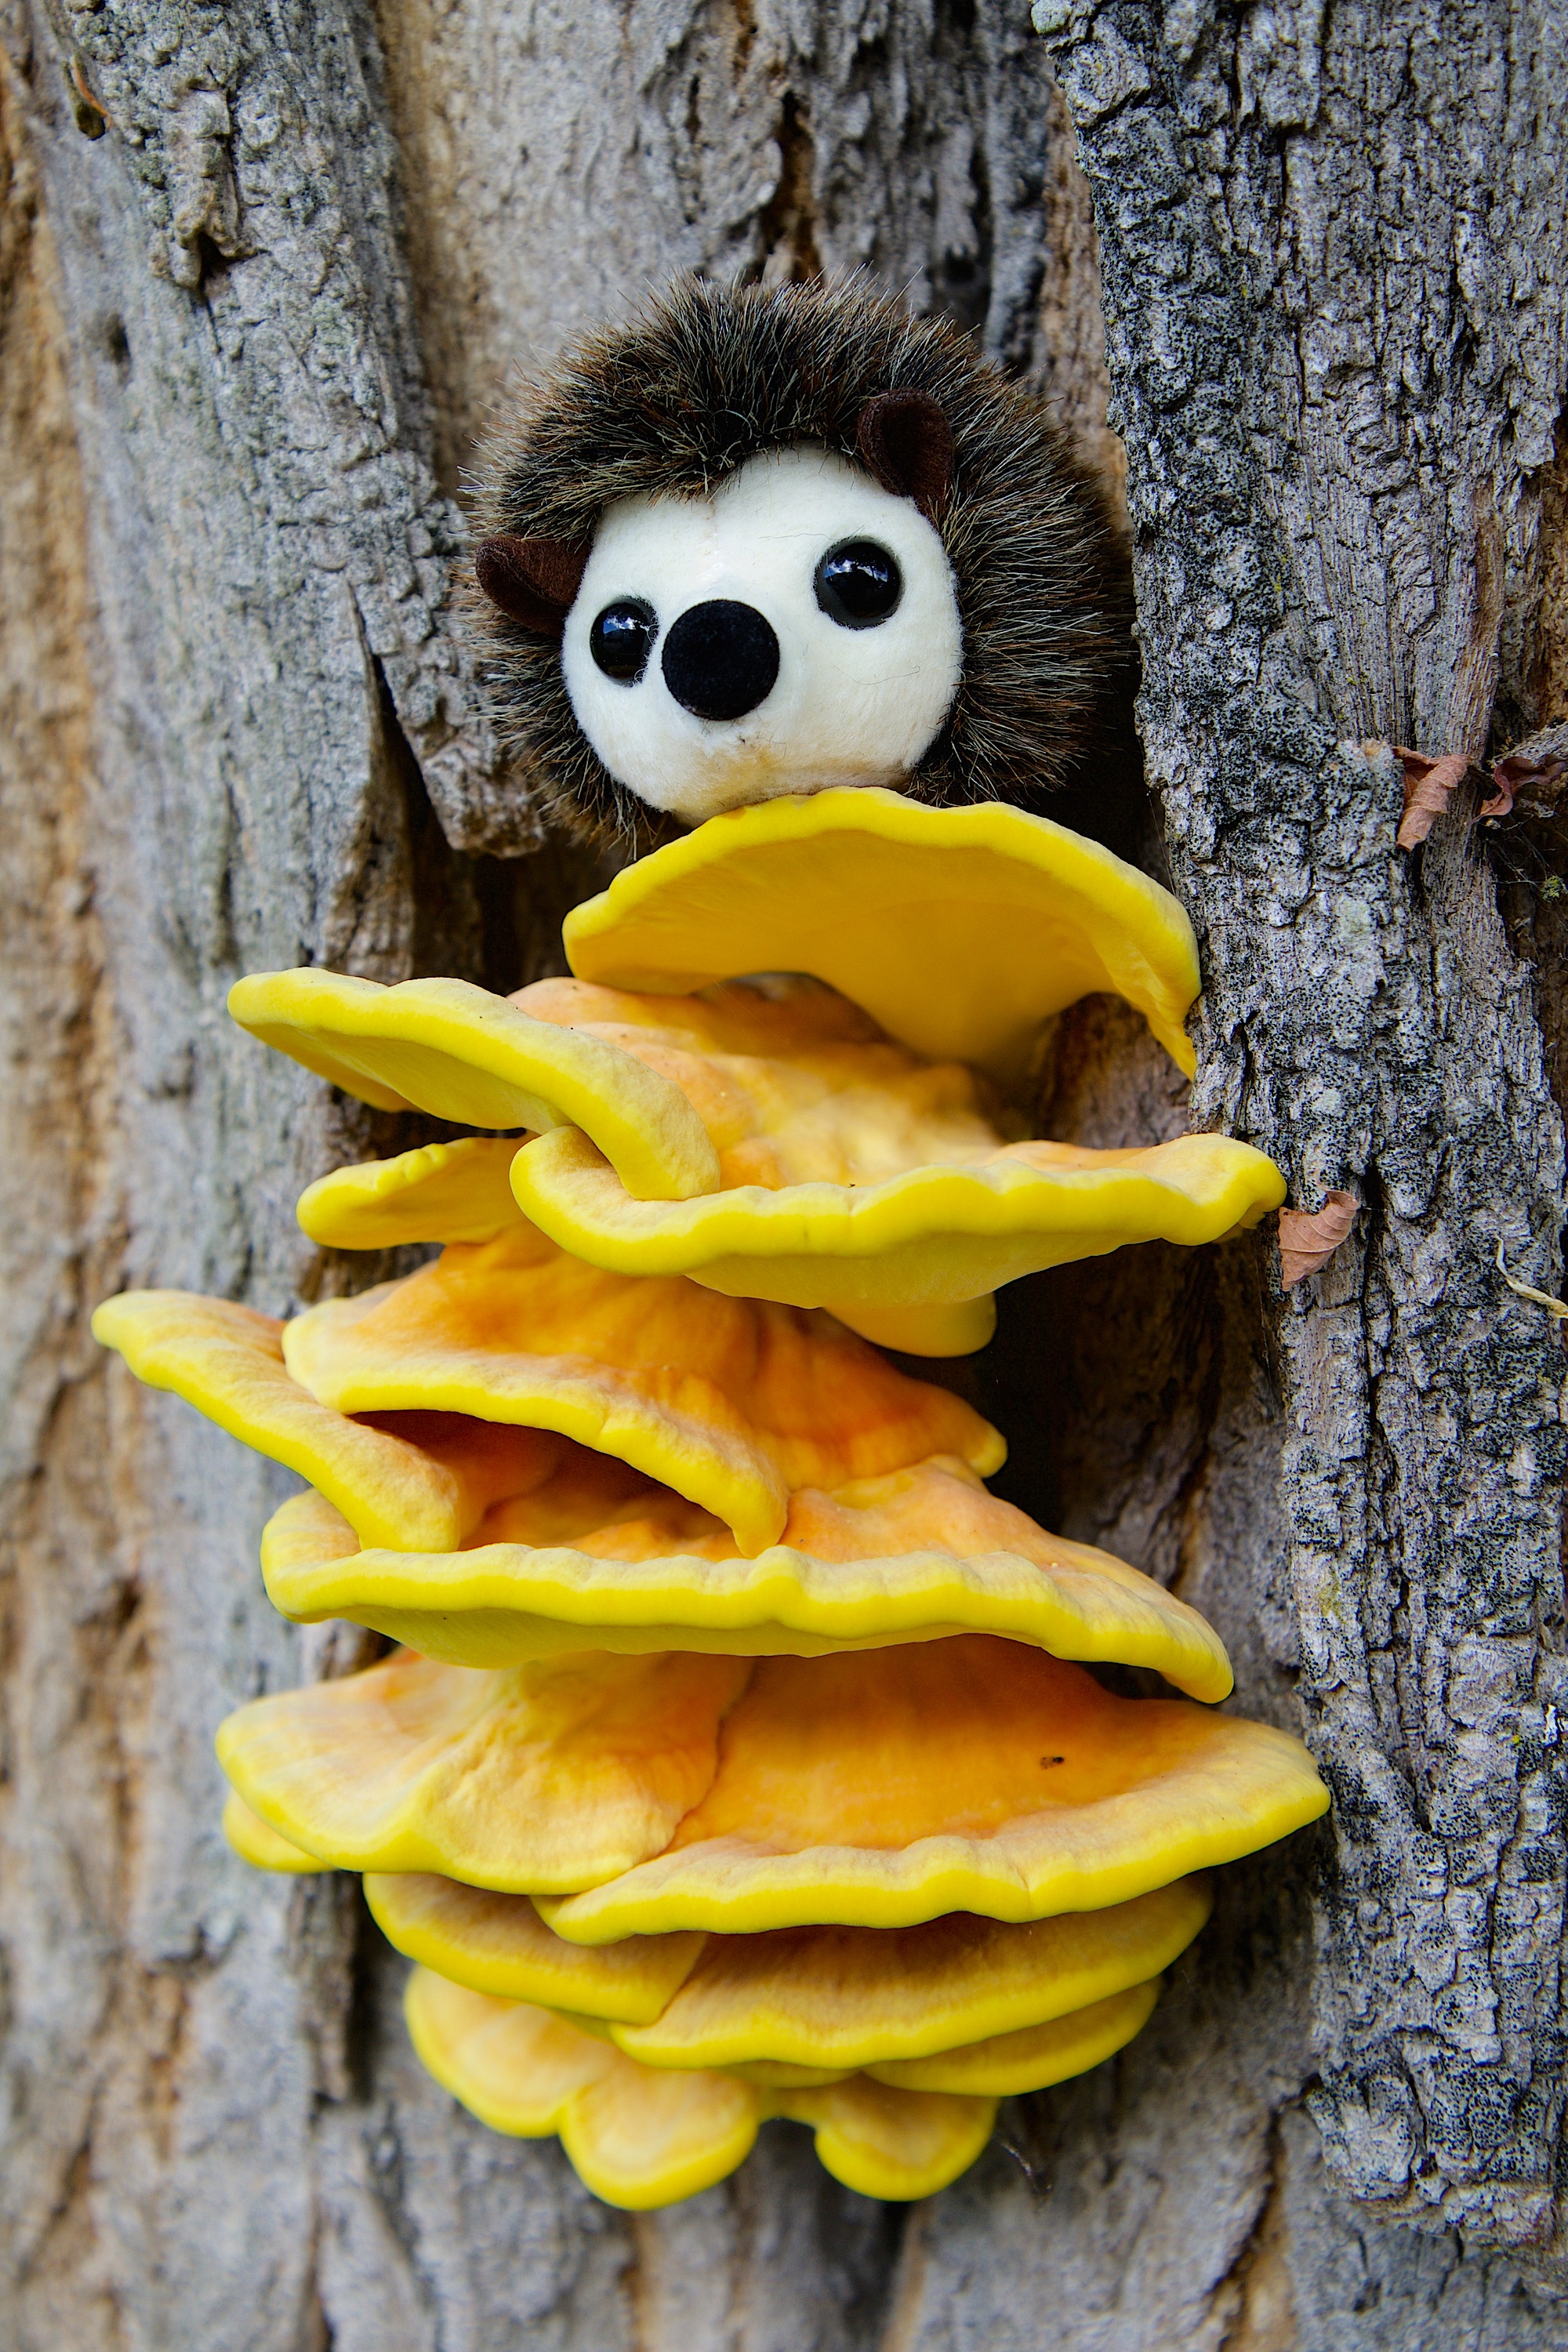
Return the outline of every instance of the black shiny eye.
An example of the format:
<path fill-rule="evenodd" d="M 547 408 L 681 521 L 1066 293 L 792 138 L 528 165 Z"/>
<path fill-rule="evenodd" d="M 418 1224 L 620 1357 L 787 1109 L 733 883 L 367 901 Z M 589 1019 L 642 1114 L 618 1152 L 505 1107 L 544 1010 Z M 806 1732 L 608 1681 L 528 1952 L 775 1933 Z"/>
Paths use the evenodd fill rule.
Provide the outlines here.
<path fill-rule="evenodd" d="M 876 626 L 889 617 L 900 600 L 903 583 L 899 566 L 890 552 L 874 541 L 861 539 L 845 541 L 829 550 L 817 565 L 815 580 L 816 599 L 820 609 L 840 626 L 858 630 Z"/>
<path fill-rule="evenodd" d="M 652 607 L 640 598 L 624 598 L 607 605 L 597 614 L 590 629 L 590 648 L 593 659 L 603 674 L 628 686 L 637 683 L 645 672 L 659 627 Z"/>

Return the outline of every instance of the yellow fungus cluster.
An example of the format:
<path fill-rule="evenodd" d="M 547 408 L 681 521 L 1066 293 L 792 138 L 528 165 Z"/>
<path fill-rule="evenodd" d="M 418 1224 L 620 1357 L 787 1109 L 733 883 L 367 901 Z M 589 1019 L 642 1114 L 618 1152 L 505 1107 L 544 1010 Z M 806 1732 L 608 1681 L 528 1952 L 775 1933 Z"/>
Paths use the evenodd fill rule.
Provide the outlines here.
<path fill-rule="evenodd" d="M 1196 971 L 1190 929 L 1169 896 L 1100 849 L 1011 809 L 929 810 L 859 790 L 722 816 L 631 870 L 566 924 L 574 974 L 502 1000 L 453 981 L 384 987 L 312 970 L 242 981 L 231 1001 L 241 1024 L 353 1094 L 479 1130 L 310 1185 L 300 1222 L 323 1245 L 439 1244 L 416 1273 L 280 1322 L 230 1303 L 153 1290 L 106 1301 L 94 1328 L 129 1363 L 308 1482 L 265 1530 L 261 1567 L 274 1604 L 299 1622 L 346 1617 L 402 1645 L 355 1676 L 253 1700 L 221 1727 L 230 1843 L 264 1869 L 360 1871 L 375 1919 L 411 1960 L 407 2024 L 429 2071 L 496 2129 L 558 2137 L 588 2186 L 621 2206 L 665 2204 L 724 2177 L 771 2115 L 808 2123 L 826 2168 L 868 2195 L 919 2198 L 956 2178 L 986 2143 L 997 2099 L 1080 2074 L 1129 2042 L 1209 1910 L 1208 1871 L 1310 1821 L 1328 1801 L 1303 1748 L 1280 1731 L 1212 1710 L 1232 1684 L 1222 1643 L 1197 1613 L 1124 1562 L 1048 1533 L 985 1489 L 1004 1444 L 969 1404 L 891 1364 L 873 1342 L 943 1354 L 984 1343 L 998 1284 L 1152 1236 L 1192 1244 L 1254 1222 L 1281 1197 L 1272 1163 L 1219 1137 L 1104 1152 L 1029 1140 L 1006 1097 L 1041 1019 L 1090 989 L 1118 990 L 1181 1060 Z M 1151 1668 L 1184 1696 L 1128 1699 L 1095 1679 L 1094 1664 Z"/>

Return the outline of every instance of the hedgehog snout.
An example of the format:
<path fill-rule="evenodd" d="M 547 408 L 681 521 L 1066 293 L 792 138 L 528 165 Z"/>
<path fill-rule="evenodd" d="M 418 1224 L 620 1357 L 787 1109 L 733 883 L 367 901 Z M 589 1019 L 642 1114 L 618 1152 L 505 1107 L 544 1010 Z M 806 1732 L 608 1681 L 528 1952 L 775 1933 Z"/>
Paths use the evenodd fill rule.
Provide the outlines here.
<path fill-rule="evenodd" d="M 714 599 L 694 605 L 682 614 L 667 633 L 661 658 L 662 672 L 671 695 L 688 712 L 703 720 L 734 720 L 755 709 L 771 692 L 780 671 L 780 642 L 770 622 L 753 606 L 733 599 Z"/>
<path fill-rule="evenodd" d="M 754 800 L 848 784 L 897 785 L 910 774 L 942 729 L 963 676 L 963 627 L 953 575 L 941 535 L 910 497 L 897 497 L 840 454 L 818 446 L 762 451 L 704 496 L 639 494 L 605 509 L 562 636 L 561 670 L 574 721 L 611 780 L 649 805 L 691 823 Z"/>

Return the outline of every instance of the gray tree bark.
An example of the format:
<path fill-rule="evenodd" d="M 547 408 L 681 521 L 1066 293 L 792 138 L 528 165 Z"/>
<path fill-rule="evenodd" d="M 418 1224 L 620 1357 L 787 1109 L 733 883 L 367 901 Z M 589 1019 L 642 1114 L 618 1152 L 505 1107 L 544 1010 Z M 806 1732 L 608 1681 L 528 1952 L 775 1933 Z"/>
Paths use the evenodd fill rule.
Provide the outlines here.
<path fill-rule="evenodd" d="M 1558 10 L 1486 5 L 1343 12 L 1244 16 L 1039 0 L 1102 223 L 1116 395 L 1128 436 L 1145 677 L 1141 724 L 1182 891 L 1206 932 L 1205 1053 L 1197 1108 L 1268 1149 L 1309 1202 L 1338 1184 L 1366 1199 L 1359 1240 L 1279 1326 L 1287 1445 L 1281 1492 L 1309 1718 L 1336 1794 L 1335 1865 L 1324 1882 L 1315 2011 L 1323 2077 L 1312 2102 L 1339 2177 L 1391 2213 L 1458 2224 L 1471 2241 L 1562 2255 L 1565 1899 L 1561 1351 L 1552 1318 L 1508 1292 L 1493 1259 L 1501 1242 L 1535 1285 L 1558 1287 L 1563 1156 L 1528 973 L 1509 947 L 1489 877 L 1466 838 L 1476 800 L 1463 795 L 1414 864 L 1397 852 L 1401 744 L 1479 760 L 1530 685 L 1504 675 L 1539 629 L 1542 496 L 1565 381 L 1568 191 L 1554 160 L 1568 109 L 1568 27 Z"/>
<path fill-rule="evenodd" d="M 1532 2352 L 1558 2343 L 1563 2039 L 1556 1345 L 1542 1315 L 1501 1289 L 1490 1251 L 1552 1290 L 1563 1150 L 1527 962 L 1560 950 L 1562 842 L 1548 795 L 1510 828 L 1504 909 L 1456 814 L 1411 865 L 1394 851 L 1398 772 L 1365 739 L 1476 753 L 1568 716 L 1560 279 L 1566 251 L 1550 112 L 1564 88 L 1552 17 L 1477 4 L 1391 27 L 1352 12 L 1052 11 L 1058 89 L 1016 4 L 787 8 L 770 0 L 562 4 L 5 0 L 0 104 L 0 872 L 4 920 L 4 1919 L 6 2131 L 0 2343 L 19 2352 L 615 2351 L 1152 2352 Z M 292 1200 L 322 1167 L 405 1138 L 231 1034 L 221 1005 L 236 972 L 310 959 L 384 979 L 453 971 L 506 988 L 554 964 L 558 919 L 599 869 L 537 831 L 527 782 L 500 763 L 446 599 L 473 436 L 513 370 L 676 268 L 863 268 L 972 324 L 999 358 L 1041 375 L 1114 481 L 1126 457 L 1146 670 L 1142 725 L 1178 885 L 1204 932 L 1208 987 L 1198 1106 L 1280 1156 L 1301 1199 L 1353 1179 L 1369 1203 L 1351 1249 L 1282 1307 L 1267 1246 L 1131 1254 L 1017 1286 L 980 1379 L 1012 1433 L 1016 1493 L 1180 1585 L 1230 1642 L 1247 1711 L 1309 1725 L 1340 1796 L 1334 1830 L 1226 1874 L 1220 1912 L 1138 2043 L 1113 2067 L 1009 2112 L 1001 2144 L 958 2189 L 906 2213 L 840 2191 L 781 2124 L 732 2182 L 663 2216 L 621 2217 L 582 2192 L 554 2147 L 498 2139 L 435 2092 L 404 2046 L 394 1962 L 341 1883 L 263 1880 L 222 1846 L 211 1731 L 239 1698 L 355 1661 L 349 1630 L 301 1639 L 271 1617 L 253 1562 L 273 1474 L 96 1356 L 85 1316 L 124 1281 L 214 1288 L 272 1309 L 383 1272 L 309 1249 Z M 1131 1024 L 1093 1002 L 1058 1024 L 1041 1096 L 1047 1130 L 1107 1142 L 1188 1115 Z"/>

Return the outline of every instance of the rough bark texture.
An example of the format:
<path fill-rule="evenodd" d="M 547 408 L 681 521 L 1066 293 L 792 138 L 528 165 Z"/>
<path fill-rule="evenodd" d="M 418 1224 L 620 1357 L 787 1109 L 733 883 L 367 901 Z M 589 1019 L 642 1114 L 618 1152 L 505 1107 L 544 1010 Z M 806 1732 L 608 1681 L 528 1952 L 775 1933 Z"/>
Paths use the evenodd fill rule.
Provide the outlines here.
<path fill-rule="evenodd" d="M 403 153 L 416 306 L 437 413 L 436 448 L 442 479 L 455 483 L 510 371 L 552 353 L 569 334 L 616 315 L 675 269 L 756 270 L 768 279 L 863 268 L 977 330 L 989 351 L 1020 367 L 1040 360 L 1047 81 L 1024 11 L 988 0 L 926 0 L 925 5 L 839 5 L 833 0 L 643 0 L 627 10 L 546 0 L 532 7 L 455 8 L 439 0 L 377 0 L 390 112 Z"/>
<path fill-rule="evenodd" d="M 1547 2352 L 1563 2312 L 1485 2243 L 1552 2235 L 1561 1847 L 1548 1810 L 1555 1356 L 1533 1310 L 1500 1291 L 1491 1239 L 1548 1288 L 1559 1165 L 1525 974 L 1509 960 L 1485 873 L 1439 831 L 1414 880 L 1390 850 L 1399 792 L 1389 761 L 1338 754 L 1340 734 L 1479 749 L 1498 663 L 1512 734 L 1565 717 L 1562 471 L 1547 468 L 1560 369 L 1547 291 L 1563 251 L 1527 92 L 1554 88 L 1522 13 L 1506 70 L 1288 17 L 1061 22 L 1059 99 L 1017 7 L 504 0 L 40 5 L 9 0 L 0 89 L 0 957 L 4 963 L 4 1656 L 5 2352 Z M 121 1282 L 188 1283 L 278 1307 L 384 1270 L 323 1260 L 292 1225 L 301 1182 L 408 1131 L 342 1103 L 230 1031 L 221 1002 L 237 971 L 311 958 L 384 979 L 449 970 L 507 987 L 552 965 L 560 911 L 596 882 L 591 862 L 536 835 L 525 780 L 500 770 L 445 603 L 457 482 L 509 371 L 675 267 L 864 267 L 976 325 L 1000 356 L 1037 370 L 1109 470 L 1096 215 L 1138 536 L 1152 761 L 1211 968 L 1203 1104 L 1284 1156 L 1300 1193 L 1354 1175 L 1374 1205 L 1355 1252 L 1279 1315 L 1267 1246 L 1133 1254 L 1018 1286 L 974 1381 L 1014 1436 L 1013 1492 L 1179 1584 L 1231 1643 L 1247 1710 L 1298 1721 L 1297 1676 L 1342 1799 L 1313 1958 L 1310 1842 L 1226 1874 L 1219 1916 L 1123 2061 L 1007 2115 L 1000 2145 L 959 2189 L 907 2215 L 839 2191 L 781 2124 L 732 2182 L 668 2215 L 628 2220 L 585 2195 L 555 2149 L 487 2134 L 426 2081 L 403 2040 L 397 1964 L 342 1885 L 260 1878 L 222 1846 L 212 1727 L 240 1697 L 356 1660 L 350 1628 L 300 1640 L 267 1610 L 253 1561 L 273 1474 L 91 1349 L 85 1314 Z M 1041 1080 L 1047 1129 L 1103 1142 L 1182 1126 L 1186 1109 L 1134 1022 L 1095 1003 L 1060 1023 Z M 1510 925 L 1543 972 L 1562 943 L 1555 802 L 1510 834 Z M 1308 2101 L 1314 2000 L 1327 2025 L 1324 2119 L 1352 2187 L 1435 2228 L 1373 2230 L 1325 2173 Z M 1482 60 L 1505 36 L 1477 8 L 1447 37 Z M 1494 312 L 1502 262 L 1520 275 L 1506 343 Z"/>
<path fill-rule="evenodd" d="M 1140 721 L 1181 888 L 1205 935 L 1207 979 L 1198 1109 L 1273 1152 L 1309 1206 L 1331 1185 L 1358 1187 L 1367 1205 L 1353 1246 L 1294 1297 L 1278 1330 L 1288 1443 L 1280 1488 L 1309 1721 L 1336 1795 L 1334 1860 L 1321 1885 L 1316 2019 L 1323 2077 L 1312 2102 L 1339 2178 L 1384 2211 L 1461 2225 L 1472 2243 L 1563 2251 L 1564 1668 L 1560 1537 L 1562 1356 L 1552 1320 L 1506 1290 L 1492 1259 L 1499 1241 L 1536 1286 L 1557 1287 L 1563 1157 L 1528 974 L 1507 947 L 1489 875 L 1467 836 L 1475 796 L 1464 794 L 1415 863 L 1394 851 L 1401 784 L 1390 743 L 1481 756 L 1508 656 L 1540 634 L 1542 490 L 1564 384 L 1563 18 L 1527 5 L 1250 14 L 1038 1 L 1097 205 L 1114 397 L 1127 440 L 1145 678 Z"/>

